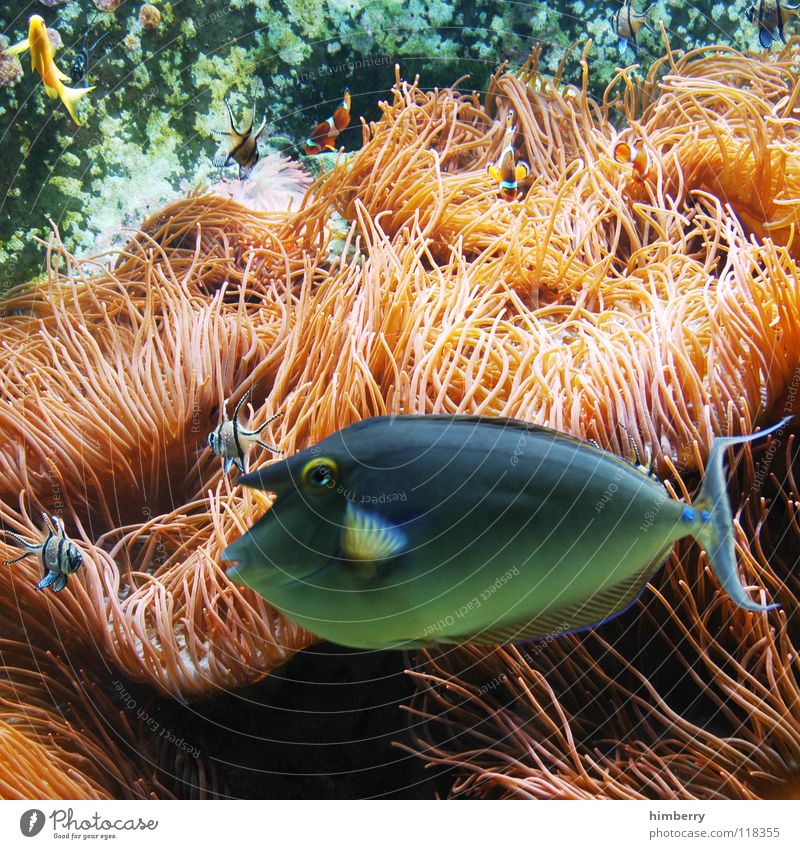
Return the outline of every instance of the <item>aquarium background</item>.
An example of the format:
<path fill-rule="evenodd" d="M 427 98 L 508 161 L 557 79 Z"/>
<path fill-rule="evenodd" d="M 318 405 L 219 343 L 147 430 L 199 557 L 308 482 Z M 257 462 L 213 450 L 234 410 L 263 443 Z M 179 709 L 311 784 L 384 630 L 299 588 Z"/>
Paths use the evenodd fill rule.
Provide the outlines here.
<path fill-rule="evenodd" d="M 242 125 L 253 106 L 268 118 L 272 147 L 292 156 L 321 113 L 332 109 L 348 84 L 353 96 L 353 123 L 341 140 L 349 151 L 360 145 L 359 115 L 370 121 L 378 117 L 377 101 L 387 97 L 398 63 L 405 79 L 419 74 L 422 87 L 446 86 L 467 75 L 460 86 L 481 91 L 500 62 L 520 65 L 536 42 L 543 46 L 543 68 L 554 73 L 570 44 L 591 41 L 592 88 L 598 96 L 620 62 L 619 42 L 608 21 L 619 5 L 613 2 L 430 2 L 394 0 L 263 0 L 156 2 L 161 20 L 150 30 L 140 22 L 142 3 L 112 0 L 22 3 L 10 0 L 0 10 L 0 45 L 16 43 L 26 35 L 28 15 L 39 13 L 64 41 L 56 60 L 67 69 L 77 51 L 103 37 L 89 57 L 88 84 L 96 87 L 81 106 L 86 124 L 75 127 L 60 102 L 48 100 L 25 55 L 21 79 L 17 63 L 0 59 L 0 138 L 3 148 L 0 188 L 0 289 L 42 273 L 42 250 L 33 237 L 48 238 L 52 220 L 70 251 L 93 252 L 120 243 L 122 227 L 136 227 L 148 213 L 218 175 L 211 162 L 219 142 L 211 133 L 228 125 L 223 100 L 228 99 Z M 666 3 L 652 4 L 652 26 L 663 23 L 675 48 L 725 42 L 744 48 L 757 44 L 756 29 L 744 18 L 748 0 L 726 3 Z M 658 33 L 643 31 L 638 56 L 629 51 L 624 60 L 645 65 L 662 50 Z M 565 80 L 575 81 L 580 72 L 574 59 L 565 66 Z"/>
<path fill-rule="evenodd" d="M 516 73 L 536 46 L 541 45 L 540 86 L 560 71 L 564 84 L 581 85 L 581 53 L 587 58 L 589 93 L 600 101 L 620 66 L 639 63 L 636 79 L 665 51 L 660 26 L 676 50 L 723 43 L 745 51 L 758 49 L 757 30 L 745 17 L 749 0 L 726 3 L 654 3 L 637 52 L 622 53 L 609 19 L 620 7 L 615 2 L 438 2 L 380 0 L 184 1 L 146 4 L 112 0 L 19 3 L 9 0 L 0 7 L 0 46 L 13 45 L 26 35 L 28 16 L 39 13 L 63 41 L 55 60 L 65 71 L 84 45 L 91 47 L 86 83 L 96 87 L 79 103 L 83 126 L 74 126 L 60 101 L 48 99 L 26 53 L 17 60 L 0 54 L 0 292 L 28 282 L 40 287 L 2 307 L 2 318 L 42 320 L 55 335 L 70 323 L 58 312 L 59 288 L 45 286 L 47 245 L 64 243 L 52 267 L 73 272 L 65 253 L 102 260 L 75 273 L 102 276 L 128 266 L 112 252 L 126 246 L 144 269 L 143 253 L 129 241 L 146 219 L 151 239 L 159 234 L 161 208 L 214 185 L 224 176 L 212 161 L 221 144 L 214 131 L 227 129 L 226 100 L 241 126 L 254 114 L 269 121 L 260 149 L 291 157 L 312 179 L 333 166 L 337 156 L 307 157 L 301 147 L 311 128 L 337 106 L 347 85 L 352 95 L 352 124 L 338 139 L 348 157 L 362 146 L 362 120 L 377 121 L 398 75 L 427 92 L 453 85 L 484 100 L 490 77 L 504 61 Z M 212 692 L 166 692 L 160 680 L 115 669 L 84 634 L 104 629 L 106 611 L 76 593 L 33 633 L 0 625 L 0 661 L 17 672 L 20 640 L 32 641 L 24 663 L 68 688 L 48 695 L 50 709 L 111 752 L 132 771 L 108 780 L 121 796 L 292 798 L 438 797 L 481 794 L 480 773 L 535 750 L 557 699 L 547 702 L 545 665 L 577 728 L 587 728 L 599 713 L 582 691 L 558 684 L 590 674 L 596 656 L 604 657 L 608 736 L 590 737 L 586 746 L 601 759 L 654 754 L 642 788 L 620 785 L 619 795 L 676 798 L 657 779 L 668 762 L 679 777 L 700 772 L 692 749 L 682 765 L 658 747 L 682 737 L 643 712 L 636 722 L 615 724 L 615 707 L 649 697 L 634 668 L 653 669 L 652 686 L 669 698 L 687 738 L 708 724 L 697 751 L 719 744 L 715 735 L 757 714 L 752 704 L 720 709 L 719 691 L 701 696 L 672 685 L 679 677 L 713 678 L 701 659 L 706 655 L 730 673 L 740 644 L 778 647 L 740 619 L 720 650 L 712 636 L 693 654 L 677 622 L 698 613 L 679 592 L 697 562 L 658 581 L 674 609 L 652 597 L 641 620 L 631 612 L 600 638 L 551 646 L 527 666 L 512 649 L 491 656 L 465 649 L 440 657 L 312 645 L 253 683 Z M 788 725 L 774 749 L 764 744 L 763 787 L 729 781 L 733 755 L 692 791 L 703 797 L 797 796 L 800 730 Z M 177 492 L 190 500 L 182 437 L 201 442 L 220 417 L 220 393 L 197 381 L 182 430 L 157 423 Z M 764 530 L 764 551 L 781 550 L 783 564 L 797 563 L 797 541 L 782 529 L 799 527 L 793 500 L 780 501 L 766 477 L 755 482 L 750 453 L 737 472 L 736 496 L 762 484 L 788 515 L 766 519 L 750 501 L 741 521 L 754 539 Z M 679 468 L 689 489 L 699 484 L 692 422 L 671 423 Z M 13 601 L 29 624 L 44 601 L 31 588 Z M 120 500 L 120 525 L 142 519 L 138 493 Z M 781 658 L 797 665 L 788 635 L 797 640 L 797 618 L 790 629 L 782 619 Z M 28 402 L 48 400 L 50 370 L 44 369 Z M 609 425 L 608 446 L 629 454 L 629 438 Z M 599 795 L 596 784 L 578 774 L 569 792 Z M 791 440 L 775 462 L 783 475 L 797 457 Z M 725 398 L 735 394 L 757 368 L 740 367 Z M 87 378 L 70 399 L 79 411 L 93 392 Z M 301 432 L 300 442 L 334 430 L 330 419 Z M 243 367 L 226 372 L 224 391 L 233 392 L 245 376 Z M 93 704 L 96 716 L 84 726 L 75 720 L 81 704 Z M 6 462 L 22 463 L 26 441 L 20 436 Z M 638 736 L 654 730 L 658 743 L 642 754 Z M 58 499 L 62 491 L 41 480 L 48 472 L 34 473 L 49 498 Z M 11 387 L 25 379 L 24 365 L 3 376 Z M 629 667 L 602 640 L 630 649 Z M 200 294 L 210 302 L 223 284 L 214 278 Z M 636 652 L 637 629 L 658 636 Z M 99 327 L 107 288 L 91 306 Z M 539 305 L 525 293 L 514 303 L 534 312 Z M 775 410 L 781 410 L 783 387 L 770 386 Z M 80 603 L 97 615 L 89 624 L 79 622 Z M 61 728 L 71 758 L 81 746 Z M 570 770 L 565 745 L 552 761 Z M 236 283 L 238 255 L 223 270 Z M 175 523 L 192 536 L 192 514 Z M 755 410 L 763 388 L 756 386 L 747 401 Z M 6 493 L 6 519 L 20 506 Z M 708 605 L 714 593 L 708 578 L 701 598 Z M 623 112 L 612 110 L 611 121 L 624 130 Z M 266 403 L 271 384 L 256 397 L 255 409 Z M 153 513 L 173 507 L 163 493 Z M 418 756 L 423 738 L 430 747 L 427 762 Z M 485 794 L 507 793 L 503 779 Z M 731 612 L 712 609 L 712 625 Z M 249 235 L 255 225 L 243 216 L 242 231 Z M 790 685 L 774 699 L 794 699 Z M 324 284 L 321 260 L 313 283 Z M 769 768 L 784 782 L 776 791 Z M 302 277 L 294 250 L 292 274 Z M 235 182 L 235 168 L 227 168 L 224 179 Z M 270 365 L 265 384 L 280 366 Z"/>

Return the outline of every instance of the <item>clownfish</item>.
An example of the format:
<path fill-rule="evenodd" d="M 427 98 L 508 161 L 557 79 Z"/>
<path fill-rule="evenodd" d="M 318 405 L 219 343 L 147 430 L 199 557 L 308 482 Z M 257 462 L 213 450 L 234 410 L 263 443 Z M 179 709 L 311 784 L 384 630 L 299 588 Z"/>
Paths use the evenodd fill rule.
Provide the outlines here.
<path fill-rule="evenodd" d="M 351 96 L 348 87 L 345 87 L 343 99 L 340 105 L 327 120 L 318 124 L 304 145 L 304 152 L 308 155 L 315 155 L 326 151 L 331 152 L 335 151 L 335 140 L 341 132 L 349 126 L 351 118 L 350 112 L 351 104 Z"/>
<path fill-rule="evenodd" d="M 497 161 L 487 166 L 487 172 L 493 181 L 499 184 L 501 198 L 510 201 L 517 200 L 521 194 L 518 188 L 518 182 L 528 176 L 530 172 L 529 165 L 524 161 L 517 161 L 513 140 L 516 128 L 513 124 L 513 112 L 509 112 L 506 124 L 506 133 L 501 154 Z"/>
<path fill-rule="evenodd" d="M 652 4 L 644 12 L 638 13 L 634 11 L 630 0 L 625 0 L 621 8 L 611 17 L 611 21 L 619 40 L 619 48 L 620 54 L 624 54 L 631 44 L 634 51 L 638 50 L 638 33 L 643 26 L 648 29 L 647 17 L 652 9 Z"/>
<path fill-rule="evenodd" d="M 40 15 L 32 15 L 29 20 L 29 33 L 28 38 L 6 49 L 5 54 L 14 56 L 30 49 L 32 69 L 38 72 L 42 79 L 47 96 L 51 99 L 60 98 L 76 125 L 83 123 L 78 119 L 75 109 L 76 102 L 84 95 L 95 88 L 94 86 L 83 88 L 69 88 L 63 84 L 71 81 L 69 76 L 60 71 L 53 60 L 55 49 L 49 40 L 45 23 Z"/>
<path fill-rule="evenodd" d="M 249 448 L 255 444 L 274 453 L 283 453 L 278 449 L 270 446 L 260 440 L 260 435 L 269 424 L 281 415 L 280 413 L 273 416 L 257 429 L 252 430 L 244 429 L 238 419 L 238 413 L 250 394 L 249 389 L 236 405 L 232 419 L 228 419 L 226 406 L 227 400 L 223 405 L 223 421 L 208 435 L 207 442 L 213 453 L 224 460 L 224 474 L 228 473 L 233 466 L 243 473 L 247 473 L 246 455 Z"/>
<path fill-rule="evenodd" d="M 25 550 L 23 554 L 10 561 L 4 561 L 3 565 L 14 565 L 34 553 L 38 553 L 45 575 L 36 585 L 37 591 L 50 587 L 56 594 L 66 587 L 69 575 L 74 574 L 83 564 L 83 555 L 74 543 L 67 537 L 63 522 L 58 516 L 48 517 L 46 513 L 42 512 L 45 524 L 46 536 L 38 543 L 32 543 L 9 531 L 4 532 L 21 545 Z"/>
<path fill-rule="evenodd" d="M 614 146 L 612 154 L 615 161 L 622 164 L 628 164 L 632 166 L 634 179 L 643 182 L 650 177 L 651 169 L 651 163 L 649 153 L 640 140 L 631 143 L 625 142 L 617 142 Z"/>
<path fill-rule="evenodd" d="M 253 110 L 253 116 L 247 129 L 241 132 L 236 129 L 233 113 L 229 104 L 225 101 L 230 123 L 230 130 L 215 130 L 214 134 L 226 136 L 230 139 L 230 146 L 228 150 L 215 156 L 212 161 L 215 167 L 223 168 L 235 162 L 239 167 L 239 179 L 244 181 L 260 158 L 258 143 L 259 137 L 265 129 L 267 121 L 265 117 L 259 127 L 254 132 L 253 125 L 255 114 L 255 103 Z"/>

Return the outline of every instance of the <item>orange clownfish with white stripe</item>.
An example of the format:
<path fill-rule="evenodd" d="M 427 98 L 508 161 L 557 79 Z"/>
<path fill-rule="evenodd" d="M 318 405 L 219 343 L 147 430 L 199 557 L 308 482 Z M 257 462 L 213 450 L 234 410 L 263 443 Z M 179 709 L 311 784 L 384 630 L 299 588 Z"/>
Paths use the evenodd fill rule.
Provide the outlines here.
<path fill-rule="evenodd" d="M 326 151 L 335 152 L 335 141 L 339 134 L 349 126 L 351 118 L 350 114 L 351 100 L 350 90 L 346 86 L 342 102 L 332 115 L 325 121 L 319 123 L 314 130 L 309 138 L 305 141 L 304 150 L 307 155 L 315 155 Z"/>
<path fill-rule="evenodd" d="M 619 163 L 631 165 L 633 169 L 633 178 L 642 183 L 651 176 L 652 166 L 649 154 L 640 139 L 631 143 L 619 141 L 615 144 L 612 153 L 614 160 Z"/>
<path fill-rule="evenodd" d="M 71 78 L 58 69 L 53 58 L 55 50 L 48 37 L 46 25 L 42 17 L 38 15 L 32 15 L 29 20 L 29 31 L 28 38 L 6 49 L 6 55 L 16 55 L 30 49 L 32 69 L 38 72 L 42 79 L 47 96 L 51 99 L 60 98 L 75 123 L 81 125 L 75 110 L 75 104 L 83 95 L 93 90 L 94 86 L 83 88 L 70 88 L 64 85 Z"/>
<path fill-rule="evenodd" d="M 516 160 L 516 152 L 513 144 L 513 140 L 516 128 L 513 123 L 513 112 L 509 112 L 506 124 L 506 131 L 501 155 L 496 162 L 488 165 L 487 171 L 492 180 L 499 184 L 500 195 L 504 200 L 513 201 L 518 199 L 521 194 L 518 187 L 518 183 L 529 175 L 530 169 L 526 162 Z"/>

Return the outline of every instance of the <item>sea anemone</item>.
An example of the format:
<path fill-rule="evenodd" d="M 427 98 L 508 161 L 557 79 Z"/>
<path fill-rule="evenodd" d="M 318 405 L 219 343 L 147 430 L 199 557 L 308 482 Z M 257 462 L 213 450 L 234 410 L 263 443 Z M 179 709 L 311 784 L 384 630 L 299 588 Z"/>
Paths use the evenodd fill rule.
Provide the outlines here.
<path fill-rule="evenodd" d="M 748 432 L 796 410 L 800 368 L 800 300 L 795 238 L 796 45 L 771 61 L 721 49 L 663 60 L 642 84 L 622 70 L 599 104 L 589 99 L 586 55 L 580 88 L 541 76 L 534 57 L 517 73 L 497 72 L 485 99 L 450 88 L 427 91 L 399 79 L 379 121 L 362 125 L 363 148 L 320 177 L 289 210 L 264 212 L 281 161 L 265 157 L 264 178 L 236 186 L 236 199 L 198 193 L 153 214 L 118 254 L 78 262 L 54 238 L 48 249 L 47 282 L 11 291 L 0 319 L 0 496 L 3 528 L 28 538 L 37 535 L 37 510 L 59 511 L 85 562 L 63 593 L 38 593 L 34 558 L 0 573 L 1 611 L 18 616 L 41 648 L 49 637 L 33 624 L 47 611 L 64 652 L 90 645 L 93 661 L 169 696 L 196 699 L 257 680 L 314 640 L 250 592 L 231 586 L 218 562 L 221 550 L 270 507 L 266 495 L 234 486 L 204 442 L 223 408 L 252 389 L 252 425 L 282 412 L 267 440 L 290 455 L 354 421 L 382 413 L 465 413 L 515 417 L 570 432 L 623 455 L 647 458 L 687 498 L 716 435 Z M 746 452 L 736 504 L 740 561 L 745 581 L 781 601 L 786 614 L 753 615 L 732 609 L 705 570 L 696 547 L 675 554 L 636 612 L 587 636 L 557 636 L 535 657 L 524 647 L 454 650 L 427 656 L 417 673 L 423 697 L 412 708 L 425 720 L 423 756 L 460 770 L 454 792 L 556 796 L 754 797 L 792 786 L 800 736 L 785 711 L 796 710 L 796 608 L 800 591 L 789 578 L 792 554 L 781 535 L 796 531 L 798 493 L 792 476 L 758 477 Z M 509 109 L 516 115 L 519 150 L 533 168 L 521 201 L 504 202 L 485 170 L 500 154 Z M 637 182 L 610 154 L 620 132 L 636 132 L 652 155 L 653 176 Z M 666 662 L 694 687 L 703 704 L 677 705 L 657 676 Z M 629 627 L 656 635 L 631 652 Z M 19 549 L 4 536 L 0 556 L 9 560 Z M 345 231 L 337 241 L 333 213 L 345 218 Z M 747 136 L 748 115 L 759 136 Z M 254 451 L 251 466 L 269 460 Z"/>
<path fill-rule="evenodd" d="M 216 776 L 193 751 L 164 745 L 164 736 L 146 733 L 149 716 L 122 686 L 111 686 L 75 664 L 81 653 L 69 654 L 62 659 L 29 643 L 36 629 L 34 624 L 23 639 L 0 639 L 0 798 L 37 799 L 174 798 L 176 793 L 201 799 L 216 789 Z M 3 634 L 15 631 L 13 619 L 2 615 Z"/>

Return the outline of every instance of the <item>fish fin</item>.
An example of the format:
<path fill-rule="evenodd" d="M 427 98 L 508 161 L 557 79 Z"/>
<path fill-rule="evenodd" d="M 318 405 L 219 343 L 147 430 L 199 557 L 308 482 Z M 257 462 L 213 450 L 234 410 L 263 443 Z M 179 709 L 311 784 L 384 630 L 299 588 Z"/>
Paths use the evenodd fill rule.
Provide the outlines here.
<path fill-rule="evenodd" d="M 396 556 L 403 552 L 407 545 L 406 535 L 397 527 L 385 524 L 378 515 L 370 511 L 360 509 L 349 501 L 346 510 L 341 540 L 342 549 L 345 559 L 359 563 L 384 561 Z"/>
<path fill-rule="evenodd" d="M 517 164 L 515 170 L 516 181 L 519 181 L 526 178 L 530 174 L 530 169 L 527 162 L 521 160 Z"/>
<path fill-rule="evenodd" d="M 66 587 L 68 578 L 67 574 L 60 574 L 54 582 L 52 586 L 53 591 L 57 593 L 61 591 Z"/>
<path fill-rule="evenodd" d="M 230 158 L 227 153 L 221 153 L 216 155 L 212 159 L 212 163 L 214 167 L 219 168 L 223 168 L 227 166 Z"/>
<path fill-rule="evenodd" d="M 48 571 L 44 578 L 42 578 L 36 586 L 36 589 L 39 590 L 45 589 L 55 583 L 59 578 L 59 573 L 52 571 Z"/>
<path fill-rule="evenodd" d="M 499 183 L 502 179 L 500 169 L 496 165 L 492 164 L 487 167 L 487 172 L 492 180 Z"/>
<path fill-rule="evenodd" d="M 629 44 L 627 40 L 621 38 L 619 41 L 619 51 L 622 56 L 627 52 L 629 48 Z"/>
<path fill-rule="evenodd" d="M 94 86 L 76 89 L 62 86 L 59 95 L 66 108 L 76 125 L 80 126 L 82 122 L 78 118 L 75 109 L 75 105 L 80 98 L 95 88 Z"/>
<path fill-rule="evenodd" d="M 281 450 L 267 444 L 260 439 L 255 439 L 255 444 L 262 448 L 267 450 L 275 454 L 279 454 L 283 453 Z"/>
<path fill-rule="evenodd" d="M 670 543 L 663 547 L 643 569 L 628 578 L 578 602 L 551 609 L 532 619 L 488 629 L 473 634 L 446 638 L 447 642 L 459 643 L 468 642 L 487 644 L 501 644 L 545 637 L 549 635 L 578 633 L 601 626 L 621 615 L 635 603 L 643 592 L 647 583 L 669 557 L 674 544 Z"/>
<path fill-rule="evenodd" d="M 34 552 L 26 551 L 20 555 L 16 558 L 12 560 L 8 561 L 3 561 L 2 565 L 7 566 L 15 565 L 17 563 L 30 556 Z"/>
<path fill-rule="evenodd" d="M 29 40 L 27 38 L 15 44 L 4 49 L 3 54 L 7 56 L 16 56 L 29 49 L 30 45 Z"/>
<path fill-rule="evenodd" d="M 228 113 L 231 130 L 237 137 L 243 135 L 237 130 L 233 113 L 228 101 L 225 99 L 224 104 Z"/>
<path fill-rule="evenodd" d="M 223 471 L 226 476 L 235 464 L 235 458 L 227 458 L 224 460 Z"/>
<path fill-rule="evenodd" d="M 279 412 L 270 417 L 267 421 L 257 428 L 251 433 L 254 435 L 259 435 L 275 420 L 283 415 L 283 413 Z M 279 454 L 283 452 L 278 451 Z"/>
<path fill-rule="evenodd" d="M 254 133 L 254 139 L 257 140 L 263 132 L 266 127 L 267 123 L 267 118 L 265 114 L 261 123 L 258 128 Z"/>
<path fill-rule="evenodd" d="M 699 495 L 694 504 L 695 509 L 705 511 L 709 516 L 693 534 L 705 550 L 710 562 L 711 568 L 722 587 L 736 605 L 750 611 L 762 612 L 777 608 L 777 604 L 762 605 L 752 600 L 747 594 L 738 574 L 734 540 L 732 512 L 727 492 L 723 461 L 724 452 L 729 447 L 762 438 L 784 427 L 792 419 L 790 415 L 768 429 L 744 436 L 715 438 L 712 445 Z"/>
<path fill-rule="evenodd" d="M 771 32 L 765 28 L 761 27 L 759 30 L 759 40 L 760 46 L 764 49 L 768 49 L 772 46 L 773 38 Z"/>
<path fill-rule="evenodd" d="M 569 442 L 577 446 L 588 447 L 597 450 L 610 460 L 616 460 L 620 468 L 630 469 L 630 464 L 628 460 L 610 454 L 585 440 L 579 439 L 569 434 L 514 418 L 463 414 L 449 415 L 445 414 L 427 415 L 412 415 L 377 417 L 360 421 L 350 426 L 354 429 L 368 428 L 380 420 L 386 418 L 401 418 L 405 421 L 417 420 L 428 422 L 432 419 L 449 420 L 453 426 L 480 424 L 503 428 L 507 428 L 534 435 L 541 434 L 559 438 L 562 442 Z"/>
<path fill-rule="evenodd" d="M 66 74 L 56 67 L 55 68 L 56 75 L 61 82 L 67 83 L 72 82 L 71 77 Z"/>

